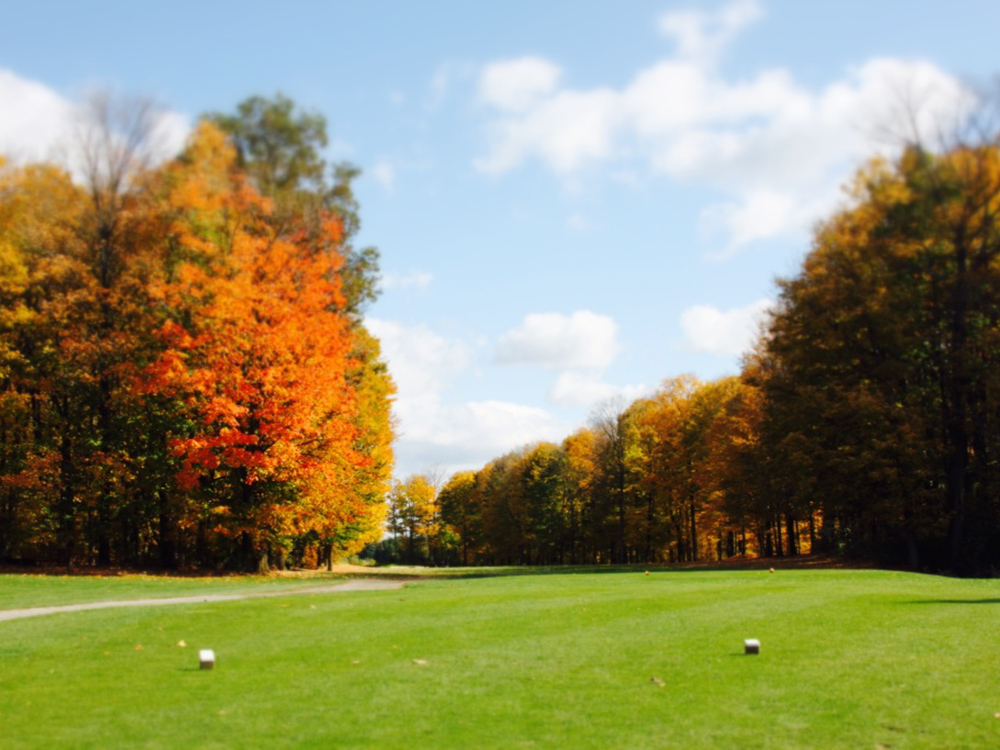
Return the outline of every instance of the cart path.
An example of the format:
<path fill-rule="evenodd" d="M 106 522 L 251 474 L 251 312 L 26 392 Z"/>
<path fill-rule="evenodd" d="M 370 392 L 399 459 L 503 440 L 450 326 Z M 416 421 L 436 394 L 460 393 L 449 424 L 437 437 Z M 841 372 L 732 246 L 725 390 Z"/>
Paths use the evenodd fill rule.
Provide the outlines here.
<path fill-rule="evenodd" d="M 266 591 L 235 594 L 211 594 L 115 601 L 105 601 L 55 606 L 0 610 L 0 621 L 12 620 L 59 613 L 114 608 L 160 606 L 164 605 L 235 601 L 252 598 L 310 594 L 320 594 L 342 592 L 402 589 L 408 581 L 371 579 L 358 579 L 341 583 L 275 591 Z"/>

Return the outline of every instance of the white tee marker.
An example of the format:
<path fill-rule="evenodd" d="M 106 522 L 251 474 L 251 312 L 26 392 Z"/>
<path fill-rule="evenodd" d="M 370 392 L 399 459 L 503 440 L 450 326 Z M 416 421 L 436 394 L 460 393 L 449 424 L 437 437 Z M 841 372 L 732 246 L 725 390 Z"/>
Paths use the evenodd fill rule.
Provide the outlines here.
<path fill-rule="evenodd" d="M 213 650 L 209 649 L 204 649 L 199 651 L 200 668 L 203 670 L 210 670 L 214 668 L 215 664 L 215 655 Z"/>

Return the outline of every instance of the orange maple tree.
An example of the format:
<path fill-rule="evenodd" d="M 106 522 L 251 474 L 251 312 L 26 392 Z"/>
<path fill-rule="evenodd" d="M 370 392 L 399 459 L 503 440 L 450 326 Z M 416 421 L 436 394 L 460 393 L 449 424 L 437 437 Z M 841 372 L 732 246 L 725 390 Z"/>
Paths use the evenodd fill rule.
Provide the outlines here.
<path fill-rule="evenodd" d="M 314 531 L 328 532 L 332 517 L 346 520 L 343 504 L 351 494 L 349 479 L 372 458 L 356 450 L 358 394 L 349 379 L 354 343 L 350 321 L 338 311 L 343 305 L 338 272 L 344 260 L 335 250 L 341 238 L 340 221 L 330 214 L 315 231 L 279 235 L 269 222 L 271 203 L 251 189 L 232 167 L 233 154 L 220 130 L 204 123 L 192 141 L 185 162 L 177 165 L 167 199 L 176 218 L 172 226 L 177 262 L 160 295 L 170 314 L 157 333 L 165 349 L 145 370 L 145 390 L 183 399 L 192 417 L 186 430 L 170 437 L 170 449 L 180 461 L 178 484 L 183 492 L 201 491 L 205 499 L 200 512 L 211 516 L 215 534 L 240 538 L 263 565 L 283 537 Z"/>

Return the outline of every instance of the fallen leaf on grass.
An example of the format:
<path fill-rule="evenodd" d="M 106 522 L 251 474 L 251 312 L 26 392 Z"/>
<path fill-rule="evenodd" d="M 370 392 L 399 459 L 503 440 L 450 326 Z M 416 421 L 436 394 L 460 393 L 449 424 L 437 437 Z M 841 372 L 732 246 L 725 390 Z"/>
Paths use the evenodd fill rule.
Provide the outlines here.
<path fill-rule="evenodd" d="M 187 644 L 186 643 L 183 639 L 176 644 L 176 645 L 181 648 L 185 648 Z"/>
<path fill-rule="evenodd" d="M 145 650 L 143 649 L 145 648 L 141 645 L 136 645 L 134 650 L 139 651 Z"/>
<path fill-rule="evenodd" d="M 353 665 L 360 665 L 360 660 L 352 660 L 351 663 Z"/>
<path fill-rule="evenodd" d="M 659 687 L 665 687 L 665 682 L 661 678 L 653 676 L 650 680 L 650 682 L 655 684 Z"/>
<path fill-rule="evenodd" d="M 421 666 L 426 666 L 430 663 L 426 660 L 422 659 L 413 659 L 413 663 L 416 665 Z"/>

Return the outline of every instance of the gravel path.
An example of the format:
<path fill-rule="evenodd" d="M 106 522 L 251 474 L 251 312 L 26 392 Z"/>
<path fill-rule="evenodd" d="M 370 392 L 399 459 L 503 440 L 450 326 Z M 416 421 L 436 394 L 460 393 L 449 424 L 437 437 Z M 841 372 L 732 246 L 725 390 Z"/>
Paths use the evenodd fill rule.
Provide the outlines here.
<path fill-rule="evenodd" d="M 55 606 L 5 610 L 0 611 L 0 621 L 12 620 L 59 613 L 113 608 L 142 607 L 209 602 L 237 601 L 252 598 L 308 594 L 318 594 L 351 591 L 388 590 L 403 588 L 407 582 L 396 580 L 358 579 L 341 583 L 278 591 L 267 591 L 238 594 L 218 594 L 97 602 Z"/>

